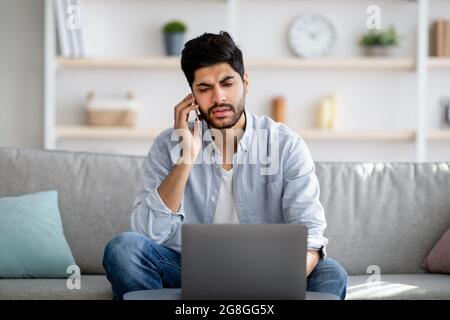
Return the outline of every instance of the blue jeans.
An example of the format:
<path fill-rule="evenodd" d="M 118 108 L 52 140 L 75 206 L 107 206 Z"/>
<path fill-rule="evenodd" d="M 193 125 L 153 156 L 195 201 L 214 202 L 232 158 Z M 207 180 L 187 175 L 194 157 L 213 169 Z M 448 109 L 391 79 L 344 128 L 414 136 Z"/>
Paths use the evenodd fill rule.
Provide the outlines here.
<path fill-rule="evenodd" d="M 180 288 L 181 282 L 181 254 L 176 251 L 162 245 L 157 244 L 146 236 L 133 232 L 126 232 L 118 235 L 109 242 L 105 249 L 103 263 L 108 279 L 111 284 L 113 293 L 113 299 L 122 299 L 124 294 L 131 291 L 166 288 Z M 330 293 L 339 296 L 341 300 L 345 298 L 348 281 L 348 276 L 344 269 L 334 260 L 327 258 L 320 261 L 307 279 L 307 291 Z"/>

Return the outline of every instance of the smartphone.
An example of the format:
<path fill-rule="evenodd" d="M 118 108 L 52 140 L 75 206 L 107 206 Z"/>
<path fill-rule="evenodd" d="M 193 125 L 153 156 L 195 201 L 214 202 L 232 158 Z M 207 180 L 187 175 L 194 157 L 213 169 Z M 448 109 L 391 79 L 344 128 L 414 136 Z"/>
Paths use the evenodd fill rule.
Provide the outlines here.
<path fill-rule="evenodd" d="M 192 111 L 194 111 L 194 115 L 193 119 L 190 112 L 189 117 L 190 121 L 192 121 L 197 120 L 197 119 L 201 121 L 202 120 L 202 116 L 200 111 L 201 110 L 197 109 Z M 197 104 L 197 103 L 196 99 L 192 104 L 192 105 Z"/>
<path fill-rule="evenodd" d="M 197 110 L 193 110 L 194 112 L 193 127 L 191 128 L 192 130 L 194 126 L 195 126 L 197 122 L 194 120 L 199 120 L 199 124 L 201 121 L 202 117 L 199 109 L 195 109 Z M 197 104 L 196 100 L 195 102 L 194 100 L 193 104 Z"/>
<path fill-rule="evenodd" d="M 202 116 L 200 110 L 198 109 L 195 110 L 196 118 L 201 121 L 202 120 Z M 194 99 L 194 104 L 197 104 L 198 105 L 197 101 L 195 100 Z"/>
<path fill-rule="evenodd" d="M 197 119 L 201 121 L 202 117 L 202 116 L 199 110 L 197 109 L 196 111 Z"/>

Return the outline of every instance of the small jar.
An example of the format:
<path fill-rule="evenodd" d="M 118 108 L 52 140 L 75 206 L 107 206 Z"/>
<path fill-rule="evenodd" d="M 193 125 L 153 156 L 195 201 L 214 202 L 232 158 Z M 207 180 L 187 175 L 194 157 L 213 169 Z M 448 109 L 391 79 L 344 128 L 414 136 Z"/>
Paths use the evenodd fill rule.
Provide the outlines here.
<path fill-rule="evenodd" d="M 272 103 L 272 117 L 275 122 L 285 122 L 286 105 L 284 97 L 280 96 L 278 96 L 273 98 Z"/>

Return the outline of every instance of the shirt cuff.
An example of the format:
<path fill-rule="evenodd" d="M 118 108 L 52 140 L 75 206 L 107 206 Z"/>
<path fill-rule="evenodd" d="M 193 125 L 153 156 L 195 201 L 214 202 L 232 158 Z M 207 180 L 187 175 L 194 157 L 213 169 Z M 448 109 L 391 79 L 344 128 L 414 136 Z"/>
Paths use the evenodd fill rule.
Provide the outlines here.
<path fill-rule="evenodd" d="M 179 216 L 182 222 L 184 220 L 185 216 L 183 202 L 182 200 L 181 203 L 180 208 L 178 212 L 174 212 L 169 208 L 167 207 L 161 198 L 159 194 L 158 187 L 155 187 L 149 194 L 147 200 L 147 206 L 152 209 L 154 213 L 160 215 L 164 215 Z"/>

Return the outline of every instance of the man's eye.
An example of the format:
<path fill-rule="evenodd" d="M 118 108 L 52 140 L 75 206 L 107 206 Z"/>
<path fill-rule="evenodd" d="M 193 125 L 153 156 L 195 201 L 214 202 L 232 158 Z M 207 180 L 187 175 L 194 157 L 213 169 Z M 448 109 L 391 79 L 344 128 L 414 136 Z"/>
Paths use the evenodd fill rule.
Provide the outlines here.
<path fill-rule="evenodd" d="M 228 86 L 232 86 L 233 84 L 233 82 L 229 83 L 226 83 L 223 85 Z"/>
<path fill-rule="evenodd" d="M 207 88 L 203 88 L 198 90 L 201 92 L 205 92 L 209 89 Z"/>

